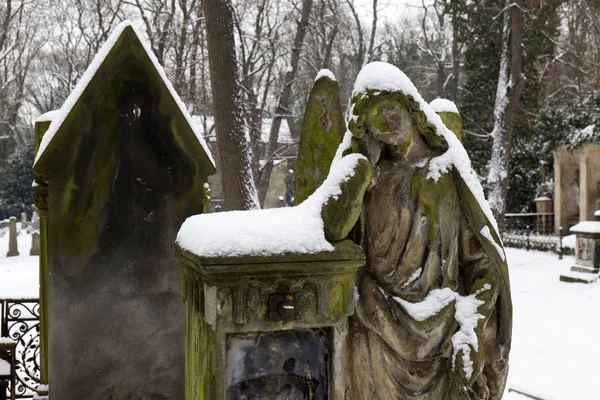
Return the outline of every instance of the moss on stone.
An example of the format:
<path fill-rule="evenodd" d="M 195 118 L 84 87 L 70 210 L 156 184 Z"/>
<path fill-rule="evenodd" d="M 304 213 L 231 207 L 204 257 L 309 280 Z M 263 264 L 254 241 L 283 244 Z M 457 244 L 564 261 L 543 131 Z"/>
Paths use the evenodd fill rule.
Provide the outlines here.
<path fill-rule="evenodd" d="M 362 203 L 364 195 L 372 177 L 373 171 L 373 167 L 369 161 L 360 158 L 357 163 L 354 174 L 345 182 L 341 183 L 341 190 L 342 194 L 336 197 L 330 197 L 326 203 L 322 206 L 321 215 L 324 225 L 325 238 L 330 241 L 339 241 L 345 239 L 359 217 L 362 209 Z"/>
<path fill-rule="evenodd" d="M 440 112 L 438 114 L 445 126 L 453 132 L 461 142 L 463 138 L 462 131 L 462 122 L 460 114 L 455 113 L 451 112 Z"/>
<path fill-rule="evenodd" d="M 306 108 L 303 121 L 298 154 L 296 170 L 295 197 L 295 205 L 299 204 L 311 195 L 322 183 L 328 175 L 329 169 L 337 149 L 343 138 L 346 128 L 339 98 L 339 86 L 337 82 L 330 79 L 326 76 L 322 76 L 315 83 L 311 91 Z"/>
<path fill-rule="evenodd" d="M 360 139 L 364 136 L 366 130 L 370 129 L 369 123 L 374 120 L 371 109 L 379 110 L 379 117 L 381 114 L 380 109 L 385 102 L 393 102 L 396 107 L 399 106 L 409 115 L 415 127 L 428 143 L 432 147 L 439 149 L 443 151 L 447 150 L 448 146 L 443 136 L 437 134 L 435 127 L 431 124 L 422 110 L 419 103 L 415 101 L 411 95 L 406 95 L 400 91 L 385 91 L 369 89 L 367 91 L 356 94 L 352 99 L 352 117 L 348 124 L 348 127 L 355 138 Z"/>

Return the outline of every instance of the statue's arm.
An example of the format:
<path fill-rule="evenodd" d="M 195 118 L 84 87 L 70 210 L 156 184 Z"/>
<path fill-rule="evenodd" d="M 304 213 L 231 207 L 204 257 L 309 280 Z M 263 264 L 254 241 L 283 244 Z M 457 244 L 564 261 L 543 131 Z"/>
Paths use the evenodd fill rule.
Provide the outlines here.
<path fill-rule="evenodd" d="M 500 282 L 497 267 L 482 245 L 480 237 L 473 232 L 474 228 L 465 217 L 462 223 L 460 249 L 460 281 L 463 285 L 463 295 L 472 297 L 479 303 L 476 310 L 479 319 L 474 329 L 477 338 L 476 345 L 470 345 L 471 349 L 470 358 L 473 363 L 472 368 L 473 372 L 469 380 L 469 384 L 473 384 L 480 378 L 486 362 L 487 351 L 486 350 L 484 333 L 487 325 L 496 323 L 494 313 L 499 291 Z M 462 354 L 458 354 L 456 364 L 461 358 Z"/>

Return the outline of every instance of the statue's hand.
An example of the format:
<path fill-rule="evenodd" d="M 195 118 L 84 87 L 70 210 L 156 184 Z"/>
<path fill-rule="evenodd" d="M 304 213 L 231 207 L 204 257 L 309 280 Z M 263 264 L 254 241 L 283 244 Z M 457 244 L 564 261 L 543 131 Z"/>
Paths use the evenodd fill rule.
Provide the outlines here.
<path fill-rule="evenodd" d="M 324 225 L 324 231 L 326 239 L 333 242 L 345 239 L 359 217 L 362 209 L 362 203 L 365 192 L 370 183 L 373 172 L 373 165 L 367 160 L 363 158 L 358 160 L 353 173 L 351 177 L 340 185 L 341 195 L 331 196 L 322 207 L 321 211 L 321 215 Z"/>

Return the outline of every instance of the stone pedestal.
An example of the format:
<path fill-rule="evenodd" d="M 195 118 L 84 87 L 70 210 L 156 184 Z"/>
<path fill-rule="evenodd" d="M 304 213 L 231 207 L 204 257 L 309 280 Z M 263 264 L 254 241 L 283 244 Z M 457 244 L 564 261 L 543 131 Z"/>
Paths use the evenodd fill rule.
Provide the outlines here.
<path fill-rule="evenodd" d="M 7 257 L 15 256 L 19 256 L 17 237 L 16 221 L 16 217 L 11 217 L 9 221 L 9 245 L 7 255 Z"/>
<path fill-rule="evenodd" d="M 575 265 L 571 267 L 571 273 L 562 275 L 559 280 L 567 282 L 575 282 L 588 283 L 593 282 L 598 279 L 598 275 L 600 270 L 600 221 L 584 221 L 572 227 L 570 231 L 576 234 L 576 261 Z"/>
<path fill-rule="evenodd" d="M 212 258 L 201 257 L 179 249 L 180 259 L 183 265 L 183 292 L 187 307 L 186 359 L 186 400 L 218 400 L 248 398 L 280 398 L 274 396 L 284 394 L 283 398 L 344 399 L 344 356 L 342 348 L 347 331 L 347 317 L 353 313 L 353 283 L 355 271 L 364 264 L 364 255 L 361 249 L 349 240 L 334 243 L 335 251 L 326 253 Z M 311 392 L 313 397 L 303 397 L 304 392 Z"/>

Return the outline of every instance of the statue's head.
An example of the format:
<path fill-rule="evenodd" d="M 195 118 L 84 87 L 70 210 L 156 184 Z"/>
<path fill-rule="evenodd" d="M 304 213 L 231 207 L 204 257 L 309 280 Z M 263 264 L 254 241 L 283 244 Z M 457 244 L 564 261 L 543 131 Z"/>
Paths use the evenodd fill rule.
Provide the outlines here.
<path fill-rule="evenodd" d="M 354 94 L 351 105 L 352 117 L 348 125 L 358 146 L 357 150 L 371 158 L 372 162 L 376 163 L 383 149 L 393 156 L 407 155 L 412 151 L 418 149 L 422 150 L 422 146 L 414 146 L 416 142 L 423 143 L 432 150 L 446 151 L 448 146 L 443 137 L 437 134 L 435 127 L 429 122 L 418 104 L 411 95 L 406 95 L 401 91 L 387 91 L 371 89 Z"/>

